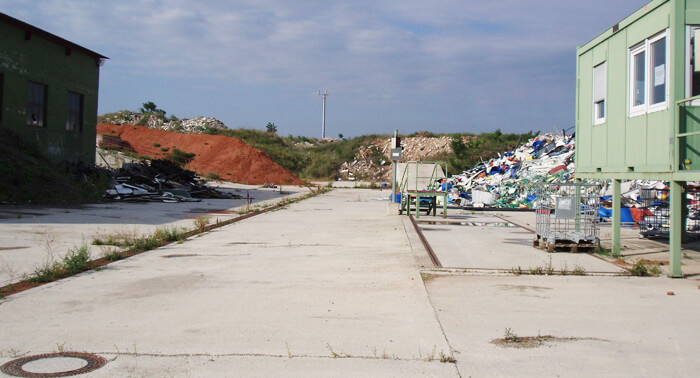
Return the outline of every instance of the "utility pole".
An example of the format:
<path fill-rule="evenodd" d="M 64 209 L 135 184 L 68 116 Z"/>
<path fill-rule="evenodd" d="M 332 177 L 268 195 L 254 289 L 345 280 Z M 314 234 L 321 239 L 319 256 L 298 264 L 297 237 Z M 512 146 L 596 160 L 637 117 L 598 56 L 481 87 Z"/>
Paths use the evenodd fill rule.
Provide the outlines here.
<path fill-rule="evenodd" d="M 325 116 L 326 102 L 327 94 L 328 96 L 328 92 L 326 89 L 322 95 L 321 92 L 319 89 L 318 94 L 323 96 L 323 104 L 322 123 L 322 139 L 325 138 Z"/>

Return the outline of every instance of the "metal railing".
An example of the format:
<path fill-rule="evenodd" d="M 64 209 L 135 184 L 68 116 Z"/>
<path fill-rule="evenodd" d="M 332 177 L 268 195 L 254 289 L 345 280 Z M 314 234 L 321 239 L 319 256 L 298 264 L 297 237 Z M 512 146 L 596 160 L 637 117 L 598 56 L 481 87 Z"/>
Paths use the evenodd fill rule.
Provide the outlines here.
<path fill-rule="evenodd" d="M 683 171 L 688 170 L 683 161 L 681 161 L 681 139 L 700 135 L 700 131 L 686 132 L 681 133 L 681 107 L 688 107 L 688 103 L 692 103 L 693 101 L 700 100 L 700 95 L 680 100 L 676 102 L 675 119 L 676 117 L 674 135 L 674 171 Z M 685 117 L 686 121 L 689 117 Z"/>

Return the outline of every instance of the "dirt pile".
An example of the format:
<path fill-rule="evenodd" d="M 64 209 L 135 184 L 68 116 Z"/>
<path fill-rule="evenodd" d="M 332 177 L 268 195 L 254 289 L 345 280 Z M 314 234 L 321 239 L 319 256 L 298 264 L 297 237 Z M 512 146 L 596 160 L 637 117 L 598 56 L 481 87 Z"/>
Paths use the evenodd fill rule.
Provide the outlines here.
<path fill-rule="evenodd" d="M 120 137 L 137 154 L 151 157 L 155 159 L 164 158 L 173 153 L 176 149 L 186 153 L 194 154 L 192 161 L 185 166 L 201 175 L 217 175 L 224 180 L 247 184 L 260 185 L 266 183 L 274 183 L 280 185 L 299 185 L 304 182 L 274 162 L 262 152 L 246 144 L 239 139 L 219 135 L 197 134 L 186 134 L 131 125 L 98 124 L 97 133 Z"/>

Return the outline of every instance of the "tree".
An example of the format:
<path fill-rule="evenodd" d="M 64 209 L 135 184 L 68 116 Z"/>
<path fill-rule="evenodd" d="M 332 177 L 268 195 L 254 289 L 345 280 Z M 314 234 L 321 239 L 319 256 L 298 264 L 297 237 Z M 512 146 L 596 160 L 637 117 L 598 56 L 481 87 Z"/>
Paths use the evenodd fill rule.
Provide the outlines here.
<path fill-rule="evenodd" d="M 165 118 L 166 113 L 164 110 L 160 109 L 157 108 L 156 104 L 151 101 L 142 104 L 142 106 L 140 110 L 141 113 L 153 113 L 158 114 L 163 118 Z"/>
<path fill-rule="evenodd" d="M 275 124 L 270 122 L 268 122 L 266 126 L 266 128 L 267 132 L 271 133 L 275 133 L 277 132 L 277 128 Z"/>
<path fill-rule="evenodd" d="M 338 134 L 339 139 L 343 139 L 344 135 L 341 133 Z"/>

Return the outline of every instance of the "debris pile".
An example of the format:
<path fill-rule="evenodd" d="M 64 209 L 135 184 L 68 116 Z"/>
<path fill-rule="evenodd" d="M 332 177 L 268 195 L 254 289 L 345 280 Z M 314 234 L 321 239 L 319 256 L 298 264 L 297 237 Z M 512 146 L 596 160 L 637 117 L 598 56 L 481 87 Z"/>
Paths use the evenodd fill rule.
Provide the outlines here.
<path fill-rule="evenodd" d="M 128 111 L 123 111 L 104 116 L 104 123 L 119 125 L 141 125 L 153 129 L 157 129 L 187 133 L 203 133 L 210 129 L 223 130 L 227 129 L 224 123 L 215 118 L 207 117 L 197 117 L 189 119 L 178 119 L 174 117 L 167 118 L 157 114 L 145 113 L 139 113 Z"/>
<path fill-rule="evenodd" d="M 344 180 L 364 180 L 391 181 L 392 170 L 390 156 L 390 145 L 391 139 L 376 139 L 368 144 L 360 146 L 352 162 L 344 162 L 338 172 L 338 178 Z M 401 162 L 426 160 L 439 156 L 444 156 L 452 152 L 452 138 L 446 136 L 438 137 L 431 137 L 420 134 L 414 137 L 403 138 L 401 143 L 403 148 Z M 464 141 L 475 137 L 463 137 Z"/>
<path fill-rule="evenodd" d="M 177 163 L 167 160 L 155 160 L 147 162 L 125 164 L 122 168 L 112 171 L 115 183 L 105 191 L 105 198 L 111 200 L 133 201 L 146 202 L 150 201 L 167 202 L 199 202 L 203 198 L 232 198 L 241 199 L 239 195 L 223 192 L 205 185 L 205 181 L 198 178 L 194 172 L 181 168 Z"/>
<path fill-rule="evenodd" d="M 273 161 L 261 151 L 250 146 L 239 139 L 220 135 L 198 134 L 189 134 L 160 130 L 150 129 L 145 127 L 130 125 L 98 124 L 97 129 L 98 134 L 107 134 L 102 136 L 103 141 L 108 139 L 119 140 L 123 143 L 127 143 L 136 154 L 153 159 L 163 159 L 178 155 L 192 155 L 192 159 L 185 167 L 205 177 L 218 177 L 224 180 L 246 184 L 259 185 L 266 183 L 273 183 L 277 185 L 300 185 L 304 182 Z"/>
<path fill-rule="evenodd" d="M 575 139 L 571 136 L 548 133 L 537 137 L 511 151 L 503 153 L 487 162 L 482 161 L 472 168 L 458 175 L 452 176 L 448 181 L 451 186 L 449 199 L 452 204 L 520 208 L 531 208 L 535 199 L 535 185 L 542 182 L 570 182 L 575 169 L 574 161 L 575 147 Z"/>

